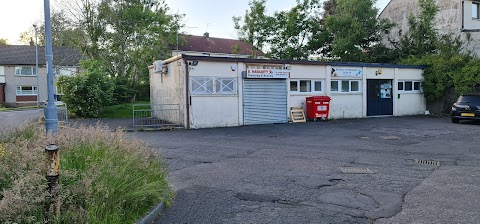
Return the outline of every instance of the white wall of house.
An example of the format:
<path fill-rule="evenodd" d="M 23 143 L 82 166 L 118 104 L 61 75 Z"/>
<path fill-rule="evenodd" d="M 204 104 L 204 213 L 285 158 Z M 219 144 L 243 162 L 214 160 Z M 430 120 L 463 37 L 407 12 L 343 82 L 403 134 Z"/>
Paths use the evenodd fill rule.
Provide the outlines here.
<path fill-rule="evenodd" d="M 290 78 L 287 82 L 289 95 L 287 99 L 288 101 L 288 109 L 294 106 L 296 107 L 301 106 L 306 109 L 305 101 L 306 97 L 311 96 L 323 96 L 327 95 L 326 89 L 327 89 L 326 83 L 327 73 L 327 66 L 323 65 L 291 65 L 290 74 Z M 310 81 L 310 92 L 302 92 L 302 90 L 293 91 L 290 87 L 290 81 L 297 82 L 298 85 L 302 84 L 299 82 L 305 82 Z M 318 81 L 322 82 L 321 91 L 315 91 L 315 82 L 319 82 Z"/>
<path fill-rule="evenodd" d="M 5 68 L 4 66 L 0 66 L 0 83 L 5 83 Z"/>
<path fill-rule="evenodd" d="M 199 61 L 197 66 L 189 66 L 190 88 L 191 103 L 190 110 L 190 128 L 197 128 L 219 127 L 238 126 L 242 124 L 241 122 L 240 106 L 242 103 L 238 90 L 242 88 L 240 76 L 241 72 L 238 69 L 238 63 L 213 62 L 203 61 Z M 222 87 L 214 84 L 222 81 L 228 82 L 233 81 L 234 91 L 226 93 L 220 93 Z M 209 85 L 208 82 L 213 83 L 215 87 L 213 93 L 207 89 L 206 92 L 200 90 L 199 88 L 203 89 L 199 83 L 205 79 L 211 79 L 205 84 Z"/>
<path fill-rule="evenodd" d="M 367 117 L 367 80 L 392 80 L 392 86 L 393 116 L 413 115 L 424 114 L 426 107 L 426 102 L 422 91 L 407 91 L 398 89 L 398 82 L 405 82 L 412 86 L 414 82 L 423 82 L 422 69 L 412 68 L 374 67 L 317 65 L 292 64 L 288 65 L 282 64 L 289 68 L 290 74 L 286 82 L 287 94 L 287 115 L 292 106 L 305 106 L 305 98 L 311 96 L 331 96 L 330 118 L 338 119 L 349 118 L 360 118 Z M 243 62 L 211 61 L 200 60 L 197 65 L 189 61 L 189 73 L 188 88 L 190 98 L 189 113 L 190 128 L 201 128 L 239 126 L 244 124 L 243 99 L 243 81 L 242 72 L 246 70 L 248 65 Z M 151 102 L 155 104 L 167 104 L 176 103 L 180 104 L 186 120 L 186 111 L 185 66 L 183 59 L 168 64 L 168 73 L 163 75 L 151 72 Z M 332 82 L 350 82 L 350 91 L 332 91 Z M 354 71 L 352 76 L 332 75 L 332 68 L 338 70 L 347 70 Z M 223 82 L 227 83 L 234 82 L 226 92 L 222 92 L 221 85 L 216 83 Z M 321 88 L 315 88 L 314 82 L 321 83 Z M 359 87 L 354 90 L 352 82 L 356 82 Z M 298 88 L 290 88 L 296 83 Z M 310 87 L 306 89 L 306 83 L 310 83 Z M 311 91 L 299 91 L 304 90 L 308 89 Z M 355 75 L 356 71 L 360 75 Z"/>
<path fill-rule="evenodd" d="M 38 73 L 38 84 L 36 75 L 20 75 L 16 74 L 16 68 L 27 68 L 34 69 L 36 65 L 6 65 L 4 66 L 0 66 L 0 83 L 5 83 L 5 103 L 11 106 L 36 105 L 37 101 L 36 96 L 38 94 L 17 94 L 17 87 L 37 87 L 41 105 L 48 97 L 47 94 L 48 93 L 47 86 L 47 70 L 45 66 L 40 65 Z M 61 76 L 67 75 L 71 76 L 79 72 L 79 68 L 74 66 L 70 66 L 66 67 L 62 67 L 55 70 L 60 74 L 55 73 L 55 81 Z M 55 94 L 61 93 L 55 88 Z M 18 96 L 23 99 L 19 100 Z"/>
<path fill-rule="evenodd" d="M 403 91 L 398 89 L 398 82 L 407 81 L 423 81 L 424 78 L 422 70 L 418 69 L 404 69 L 396 68 L 395 71 L 395 83 L 397 83 L 394 88 L 395 88 L 394 101 L 394 111 L 396 116 L 415 115 L 423 114 L 426 110 L 426 99 L 424 96 L 423 91 Z"/>
<path fill-rule="evenodd" d="M 176 61 L 165 65 L 169 71 L 167 73 L 155 72 L 153 66 L 149 67 L 150 73 L 150 101 L 153 107 L 160 107 L 157 105 L 168 104 L 175 104 L 179 105 L 179 112 L 181 121 L 186 125 L 185 106 L 186 102 L 185 99 L 186 95 L 185 82 L 185 70 L 184 64 L 182 60 Z M 158 117 L 167 121 L 173 122 L 177 122 L 178 116 L 172 113 L 167 113 L 163 114 L 154 114 Z"/>
<path fill-rule="evenodd" d="M 29 87 L 33 86 L 38 87 L 39 96 L 41 101 L 48 98 L 47 95 L 47 70 L 44 66 L 40 67 L 38 73 L 39 77 L 38 86 L 37 83 L 37 78 L 35 75 L 31 76 L 19 76 L 15 74 L 15 67 L 36 67 L 34 66 L 28 66 L 20 65 L 18 66 L 4 66 L 5 82 L 5 103 L 12 106 L 32 105 L 36 105 L 36 98 L 29 101 L 17 102 L 17 96 L 16 91 L 18 86 L 24 86 Z M 27 95 L 20 95 L 30 97 L 33 95 L 29 94 Z"/>
<path fill-rule="evenodd" d="M 465 0 L 464 3 L 464 14 L 463 12 L 464 18 L 463 16 L 464 24 L 464 29 L 480 29 L 480 9 L 479 5 L 480 3 L 479 1 Z M 478 13 L 475 15 L 471 14 L 475 11 Z M 474 11 L 473 8 L 477 8 Z"/>

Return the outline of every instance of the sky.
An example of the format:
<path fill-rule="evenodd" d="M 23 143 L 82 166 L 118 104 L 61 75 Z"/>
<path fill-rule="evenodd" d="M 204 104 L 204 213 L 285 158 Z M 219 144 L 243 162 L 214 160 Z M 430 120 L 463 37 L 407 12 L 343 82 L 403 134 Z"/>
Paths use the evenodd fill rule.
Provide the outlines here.
<path fill-rule="evenodd" d="M 229 38 L 233 39 L 237 38 L 232 19 L 233 16 L 243 16 L 248 6 L 248 0 L 165 0 L 172 13 L 176 13 L 185 14 L 183 21 L 185 25 L 183 32 L 194 35 L 202 35 L 208 31 L 211 37 Z M 37 21 L 43 20 L 43 0 L 0 0 L 0 38 L 7 38 L 9 44 L 19 44 L 19 37 L 21 33 L 27 30 Z M 267 14 L 271 15 L 276 11 L 286 10 L 294 6 L 297 0 L 267 0 Z M 377 0 L 377 7 L 381 10 L 386 6 L 389 0 Z M 57 0 L 50 0 L 51 8 L 57 7 Z"/>

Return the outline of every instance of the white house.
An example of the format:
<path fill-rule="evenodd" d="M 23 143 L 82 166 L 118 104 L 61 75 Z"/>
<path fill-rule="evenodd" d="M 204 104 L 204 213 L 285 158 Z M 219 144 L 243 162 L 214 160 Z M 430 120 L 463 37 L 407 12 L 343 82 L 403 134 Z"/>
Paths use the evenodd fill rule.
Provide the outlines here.
<path fill-rule="evenodd" d="M 426 102 L 422 91 L 423 67 L 387 64 L 352 63 L 258 59 L 179 55 L 163 61 L 158 61 L 150 67 L 151 104 L 178 104 L 185 128 L 201 128 L 234 126 L 258 124 L 285 123 L 289 121 L 289 108 L 295 106 L 305 106 L 305 99 L 309 96 L 331 96 L 330 118 L 340 119 L 345 118 L 362 118 L 376 116 L 396 116 L 425 114 Z M 158 119 L 169 120 L 167 116 Z"/>

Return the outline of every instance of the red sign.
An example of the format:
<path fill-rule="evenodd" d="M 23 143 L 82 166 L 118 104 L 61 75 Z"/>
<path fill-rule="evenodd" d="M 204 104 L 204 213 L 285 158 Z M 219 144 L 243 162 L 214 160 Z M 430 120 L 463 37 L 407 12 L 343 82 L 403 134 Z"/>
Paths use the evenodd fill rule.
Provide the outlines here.
<path fill-rule="evenodd" d="M 287 79 L 289 76 L 289 70 L 279 69 L 247 69 L 247 78 L 262 78 L 283 79 Z"/>

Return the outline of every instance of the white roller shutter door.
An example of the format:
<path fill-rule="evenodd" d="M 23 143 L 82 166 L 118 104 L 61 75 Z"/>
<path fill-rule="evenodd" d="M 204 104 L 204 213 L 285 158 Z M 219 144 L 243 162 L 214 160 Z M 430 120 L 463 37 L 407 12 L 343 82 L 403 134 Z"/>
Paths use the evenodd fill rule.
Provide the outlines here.
<path fill-rule="evenodd" d="M 244 79 L 243 91 L 244 101 L 244 125 L 262 124 L 283 123 L 287 123 L 287 93 L 286 80 L 282 79 Z"/>

